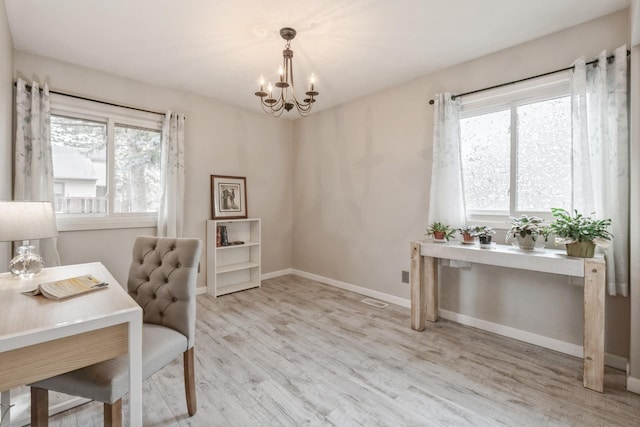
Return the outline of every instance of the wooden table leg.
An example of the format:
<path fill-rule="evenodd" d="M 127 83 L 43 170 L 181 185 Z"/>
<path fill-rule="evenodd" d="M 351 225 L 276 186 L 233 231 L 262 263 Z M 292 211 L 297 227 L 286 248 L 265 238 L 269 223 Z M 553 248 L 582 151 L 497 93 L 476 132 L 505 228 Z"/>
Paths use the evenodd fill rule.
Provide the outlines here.
<path fill-rule="evenodd" d="M 423 263 L 424 267 L 423 272 L 423 280 L 426 293 L 425 297 L 426 299 L 426 319 L 429 321 L 434 322 L 438 320 L 438 309 L 439 305 L 438 296 L 438 273 L 437 258 L 427 257 L 423 257 Z"/>
<path fill-rule="evenodd" d="M 425 326 L 426 307 L 425 306 L 425 292 L 423 274 L 423 269 L 424 261 L 421 255 L 421 244 L 418 242 L 410 242 L 410 273 L 411 301 L 411 326 L 413 330 L 420 331 L 424 330 Z"/>
<path fill-rule="evenodd" d="M 583 342 L 584 352 L 584 366 L 583 383 L 584 387 L 600 392 L 604 392 L 604 337 L 605 315 L 605 262 L 600 259 L 585 259 L 584 268 L 584 338 Z"/>

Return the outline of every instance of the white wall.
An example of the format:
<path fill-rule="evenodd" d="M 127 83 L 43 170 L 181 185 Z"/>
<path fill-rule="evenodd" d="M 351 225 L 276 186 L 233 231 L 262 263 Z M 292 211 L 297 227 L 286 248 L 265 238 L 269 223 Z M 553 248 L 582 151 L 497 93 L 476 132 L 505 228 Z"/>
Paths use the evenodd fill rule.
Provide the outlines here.
<path fill-rule="evenodd" d="M 460 93 L 530 76 L 569 66 L 578 56 L 595 57 L 602 49 L 613 49 L 628 41 L 628 11 L 623 11 L 606 17 L 426 76 L 416 80 L 313 115 L 294 124 L 294 183 L 293 268 L 401 298 L 409 299 L 409 285 L 401 282 L 401 271 L 409 269 L 409 241 L 422 239 L 427 225 L 428 197 L 431 168 L 433 109 L 427 102 L 434 94 L 445 91 Z M 568 284 L 567 279 L 561 276 L 513 271 L 475 265 L 469 270 L 443 269 L 441 279 L 441 309 L 537 334 L 582 346 L 582 288 Z M 610 296 L 607 300 L 607 352 L 627 358 L 629 335 L 629 299 Z"/>
<path fill-rule="evenodd" d="M 263 247 L 262 260 L 264 274 L 291 267 L 291 235 L 292 213 L 291 201 L 292 161 L 292 123 L 266 115 L 228 106 L 219 101 L 188 93 L 165 89 L 45 58 L 16 51 L 14 58 L 15 76 L 49 82 L 51 89 L 97 99 L 159 111 L 173 110 L 186 113 L 185 137 L 186 205 L 184 235 L 197 237 L 205 241 L 206 235 L 205 221 L 211 218 L 210 203 L 210 174 L 247 176 L 248 216 L 262 218 Z M 120 229 L 122 230 L 61 232 L 59 239 L 59 248 L 63 264 L 101 260 L 120 282 L 125 284 L 133 239 L 139 234 L 155 234 L 155 229 Z M 206 251 L 201 257 L 201 273 L 198 278 L 198 286 L 206 286 Z"/>
<path fill-rule="evenodd" d="M 631 170 L 631 183 L 630 218 L 637 219 L 640 214 L 640 195 L 638 191 L 640 184 L 640 170 L 637 166 L 640 162 L 640 117 L 638 113 L 640 109 L 640 1 L 632 0 L 630 13 L 632 32 L 632 41 L 633 47 L 631 51 L 630 76 L 631 105 L 630 124 L 631 128 L 630 141 L 631 153 L 630 158 Z M 630 340 L 628 389 L 640 394 L 640 265 L 636 262 L 631 264 L 630 291 Z M 640 242 L 636 239 L 630 240 L 631 259 L 637 260 L 640 252 Z M 637 237 L 640 232 L 640 226 L 637 222 L 632 220 L 630 226 L 630 234 Z"/>
<path fill-rule="evenodd" d="M 13 56 L 12 41 L 8 25 L 4 0 L 0 0 L 0 200 L 7 200 L 11 199 L 12 191 L 12 164 L 11 160 L 12 146 L 12 102 L 13 96 L 12 87 Z M 0 243 L 0 272 L 8 270 L 8 261 L 11 257 L 11 251 L 8 243 Z"/>
<path fill-rule="evenodd" d="M 408 241 L 422 239 L 426 222 L 431 161 L 432 109 L 427 100 L 440 91 L 463 92 L 568 66 L 578 55 L 593 57 L 603 49 L 612 49 L 628 41 L 628 12 L 622 12 L 418 79 L 291 123 L 233 107 L 197 95 L 155 87 L 95 71 L 15 51 L 13 74 L 49 82 L 53 89 L 160 111 L 171 109 L 187 113 L 187 216 L 185 234 L 205 239 L 205 220 L 210 218 L 209 195 L 209 174 L 248 176 L 249 215 L 263 218 L 263 273 L 267 273 L 291 267 L 402 298 L 409 298 L 409 286 L 400 282 L 400 270 L 408 270 Z M 470 270 L 443 270 L 442 307 L 447 310 L 580 345 L 582 338 L 582 291 L 560 277 L 475 266 Z M 155 229 L 129 229 L 112 231 L 63 232 L 59 239 L 63 263 L 101 260 L 124 284 L 132 241 L 137 234 L 153 234 Z M 607 352 L 626 357 L 629 351 L 629 299 L 607 297 Z M 11 63 L 10 42 L 3 9 L 0 13 L 0 58 L 3 64 Z M 0 133 L 8 131 L 2 122 L 11 118 L 1 111 L 6 102 L 0 103 Z M 0 160 L 7 166 L 7 147 L 3 144 Z M 10 83 L 4 69 L 0 67 L 0 78 Z M 205 264 L 198 285 L 205 286 Z M 4 188 L 5 172 L 0 177 L 0 191 Z"/>

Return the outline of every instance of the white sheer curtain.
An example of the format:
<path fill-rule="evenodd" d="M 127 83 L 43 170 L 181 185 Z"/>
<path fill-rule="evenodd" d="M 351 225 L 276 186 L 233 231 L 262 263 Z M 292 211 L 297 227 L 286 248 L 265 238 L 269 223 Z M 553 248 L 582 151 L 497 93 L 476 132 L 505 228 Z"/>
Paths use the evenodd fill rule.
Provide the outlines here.
<path fill-rule="evenodd" d="M 14 199 L 19 200 L 50 201 L 55 204 L 53 186 L 53 169 L 50 127 L 50 103 L 48 86 L 46 82 L 41 90 L 38 82 L 32 82 L 30 91 L 24 80 L 18 79 L 16 86 L 16 122 Z M 39 253 L 43 257 L 46 266 L 56 266 L 61 264 L 57 248 L 57 238 L 29 242 L 34 245 L 39 247 Z"/>
<path fill-rule="evenodd" d="M 158 236 L 171 237 L 182 237 L 184 214 L 184 126 L 185 118 L 184 114 L 173 113 L 169 110 L 164 119 L 162 134 L 161 179 L 162 194 L 159 209 L 157 232 Z"/>
<path fill-rule="evenodd" d="M 428 224 L 435 222 L 441 222 L 457 228 L 465 224 L 465 211 L 462 181 L 462 174 L 460 148 L 460 132 L 459 127 L 460 107 L 459 98 L 452 100 L 450 92 L 436 95 L 435 100 L 432 171 L 428 220 Z"/>
<path fill-rule="evenodd" d="M 627 56 L 626 45 L 615 50 L 612 63 L 608 63 L 606 50 L 599 54 L 597 65 L 587 65 L 583 57 L 576 61 L 572 81 L 574 184 L 574 207 L 580 211 L 587 214 L 594 212 L 597 218 L 612 218 L 612 231 L 614 238 L 605 253 L 607 261 L 607 288 L 610 295 L 628 295 L 629 289 L 629 158 L 627 72 Z"/>

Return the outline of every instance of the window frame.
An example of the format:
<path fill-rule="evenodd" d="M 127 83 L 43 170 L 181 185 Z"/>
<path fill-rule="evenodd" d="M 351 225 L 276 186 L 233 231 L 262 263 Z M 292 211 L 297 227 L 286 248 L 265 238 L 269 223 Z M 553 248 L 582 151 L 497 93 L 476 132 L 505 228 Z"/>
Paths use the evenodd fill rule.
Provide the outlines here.
<path fill-rule="evenodd" d="M 115 179 L 114 175 L 115 155 L 115 125 L 130 126 L 162 132 L 164 115 L 160 114 L 140 111 L 123 107 L 114 106 L 94 101 L 76 98 L 60 94 L 50 94 L 51 115 L 97 121 L 107 124 L 106 167 L 107 178 L 108 211 L 104 213 L 72 214 L 56 215 L 56 222 L 59 231 L 99 230 L 104 229 L 157 227 L 158 212 L 130 213 L 121 213 L 113 212 L 113 205 Z"/>
<path fill-rule="evenodd" d="M 510 131 L 510 168 L 509 191 L 509 213 L 472 211 L 465 208 L 466 221 L 470 223 L 480 223 L 489 225 L 499 229 L 508 229 L 509 217 L 523 214 L 539 216 L 548 221 L 553 219 L 550 211 L 520 211 L 516 210 L 517 194 L 513 189 L 517 189 L 517 148 L 518 144 L 517 123 L 517 107 L 524 105 L 564 97 L 571 95 L 570 80 L 570 70 L 551 75 L 529 80 L 467 96 L 461 98 L 460 107 L 460 120 L 475 116 L 499 111 L 508 110 L 510 114 L 510 126 L 512 130 L 516 127 L 516 132 Z M 463 197 L 466 197 L 463 178 Z"/>

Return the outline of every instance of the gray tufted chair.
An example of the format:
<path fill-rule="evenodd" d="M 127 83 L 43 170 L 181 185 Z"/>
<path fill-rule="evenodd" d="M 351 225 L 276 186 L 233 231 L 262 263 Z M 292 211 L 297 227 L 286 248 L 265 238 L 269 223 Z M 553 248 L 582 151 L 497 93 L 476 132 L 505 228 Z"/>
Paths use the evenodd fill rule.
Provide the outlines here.
<path fill-rule="evenodd" d="M 129 294 L 143 308 L 142 353 L 142 375 L 144 380 L 183 354 L 185 388 L 188 412 L 191 417 L 197 411 L 195 390 L 194 359 L 195 317 L 196 308 L 195 297 L 197 271 L 202 245 L 200 239 L 182 238 L 165 238 L 141 236 L 135 240 L 127 285 Z M 84 397 L 104 403 L 104 426 L 118 426 L 122 424 L 122 398 L 128 391 L 128 370 L 127 355 L 116 358 L 31 384 L 31 426 L 46 426 L 48 422 L 48 390 Z"/>

